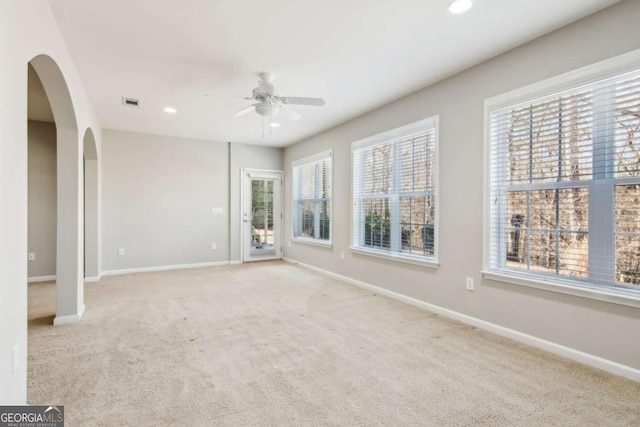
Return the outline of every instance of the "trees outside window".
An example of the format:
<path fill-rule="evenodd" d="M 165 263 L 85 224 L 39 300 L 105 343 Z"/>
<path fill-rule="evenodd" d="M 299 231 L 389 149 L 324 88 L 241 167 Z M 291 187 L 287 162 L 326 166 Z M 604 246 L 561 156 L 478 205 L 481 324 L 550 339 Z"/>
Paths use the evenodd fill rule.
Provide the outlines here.
<path fill-rule="evenodd" d="M 330 150 L 307 158 L 301 159 L 293 163 L 293 196 L 292 200 L 293 238 L 310 239 L 325 243 L 331 243 L 331 232 L 332 154 Z"/>
<path fill-rule="evenodd" d="M 490 112 L 491 158 L 491 268 L 537 276 L 550 276 L 599 286 L 640 288 L 640 72 L 636 71 L 557 92 L 548 96 Z"/>
<path fill-rule="evenodd" d="M 432 118 L 367 139 L 353 145 L 353 244 L 355 248 L 412 257 L 435 258 L 436 190 L 436 119 Z"/>

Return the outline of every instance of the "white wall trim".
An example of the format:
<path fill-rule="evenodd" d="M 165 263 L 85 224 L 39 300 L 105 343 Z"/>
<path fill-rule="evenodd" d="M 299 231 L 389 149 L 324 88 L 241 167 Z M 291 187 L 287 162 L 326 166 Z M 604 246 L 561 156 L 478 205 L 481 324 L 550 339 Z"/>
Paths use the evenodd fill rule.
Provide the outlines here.
<path fill-rule="evenodd" d="M 84 303 L 81 308 L 77 314 L 62 316 L 55 316 L 53 323 L 55 327 L 60 325 L 78 323 L 82 318 L 86 310 Z"/>
<path fill-rule="evenodd" d="M 221 261 L 217 262 L 200 263 L 188 264 L 170 265 L 162 266 L 146 267 L 126 269 L 114 270 L 108 270 L 102 272 L 102 276 L 120 275 L 136 273 L 152 272 L 174 270 L 198 268 L 210 267 L 227 266 L 231 264 L 229 261 Z"/>
<path fill-rule="evenodd" d="M 240 260 L 233 260 L 229 262 L 229 265 L 240 265 L 244 263 Z"/>
<path fill-rule="evenodd" d="M 28 283 L 33 283 L 51 281 L 55 281 L 56 279 L 56 275 L 52 275 L 50 276 L 29 277 L 28 279 Z"/>
<path fill-rule="evenodd" d="M 85 277 L 84 280 L 85 283 L 98 282 L 101 280 L 101 276 L 94 276 L 92 277 Z"/>
<path fill-rule="evenodd" d="M 467 315 L 382 288 L 345 276 L 287 258 L 282 258 L 287 262 L 315 271 L 346 283 L 360 287 L 431 312 L 445 316 L 521 343 L 559 355 L 589 366 L 609 372 L 640 383 L 640 370 L 584 352 L 555 343 Z"/>

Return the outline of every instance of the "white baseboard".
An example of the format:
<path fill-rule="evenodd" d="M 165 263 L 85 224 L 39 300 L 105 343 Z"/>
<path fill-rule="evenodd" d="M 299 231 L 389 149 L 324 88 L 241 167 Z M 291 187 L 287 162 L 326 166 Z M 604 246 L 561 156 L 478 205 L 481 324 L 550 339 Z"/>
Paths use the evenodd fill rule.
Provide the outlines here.
<path fill-rule="evenodd" d="M 229 262 L 229 265 L 239 265 L 244 263 L 240 260 L 233 260 Z"/>
<path fill-rule="evenodd" d="M 95 276 L 91 277 L 85 277 L 84 280 L 85 283 L 98 282 L 100 281 L 101 277 L 102 276 Z"/>
<path fill-rule="evenodd" d="M 62 316 L 55 316 L 53 323 L 55 327 L 60 325 L 78 323 L 82 318 L 84 314 L 86 309 L 85 305 L 82 306 L 77 314 Z"/>
<path fill-rule="evenodd" d="M 56 279 L 56 275 L 52 275 L 50 276 L 29 277 L 28 279 L 28 283 L 33 283 L 51 281 L 55 281 Z"/>
<path fill-rule="evenodd" d="M 147 267 L 126 269 L 116 270 L 108 270 L 102 272 L 102 276 L 120 275 L 136 273 L 153 272 L 173 270 L 186 269 L 200 268 L 209 267 L 226 266 L 230 265 L 230 261 L 221 261 L 219 262 L 200 263 L 190 264 L 171 265 L 161 266 Z"/>
<path fill-rule="evenodd" d="M 584 352 L 555 343 L 489 322 L 419 300 L 345 276 L 288 258 L 282 258 L 287 262 L 318 272 L 327 276 L 374 292 L 434 313 L 445 316 L 496 334 L 567 358 L 626 378 L 640 383 L 640 370 Z"/>

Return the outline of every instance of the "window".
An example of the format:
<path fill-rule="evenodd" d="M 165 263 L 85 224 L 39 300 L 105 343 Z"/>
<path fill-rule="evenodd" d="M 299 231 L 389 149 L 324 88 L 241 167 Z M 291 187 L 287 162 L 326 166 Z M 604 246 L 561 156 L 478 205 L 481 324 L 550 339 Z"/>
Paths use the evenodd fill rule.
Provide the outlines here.
<path fill-rule="evenodd" d="M 436 261 L 437 185 L 436 157 L 437 118 L 430 118 L 352 144 L 353 172 L 353 213 L 352 242 L 354 249 L 372 253 L 384 254 L 407 259 Z"/>
<path fill-rule="evenodd" d="M 292 204 L 293 212 L 293 237 L 297 239 L 308 239 L 327 244 L 331 244 L 331 204 L 332 182 L 332 151 L 327 151 L 322 153 L 293 162 L 293 200 Z"/>
<path fill-rule="evenodd" d="M 490 151 L 490 271 L 551 281 L 556 283 L 640 297 L 640 67 L 635 71 L 605 75 L 586 80 L 582 77 L 576 85 L 566 84 L 541 97 L 534 93 L 528 101 L 489 107 Z"/>

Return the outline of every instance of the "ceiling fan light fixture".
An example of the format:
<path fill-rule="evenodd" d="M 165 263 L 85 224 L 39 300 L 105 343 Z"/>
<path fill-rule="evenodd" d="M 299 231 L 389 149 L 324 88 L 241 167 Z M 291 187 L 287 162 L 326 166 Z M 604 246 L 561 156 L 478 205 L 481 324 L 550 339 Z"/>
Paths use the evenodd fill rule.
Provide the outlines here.
<path fill-rule="evenodd" d="M 266 116 L 270 116 L 272 117 L 277 115 L 280 111 L 280 106 L 278 105 L 273 105 L 269 103 L 262 103 L 258 105 L 256 105 L 255 110 L 259 115 L 264 117 Z"/>
<path fill-rule="evenodd" d="M 448 9 L 449 13 L 456 15 L 465 13 L 471 9 L 473 5 L 473 0 L 454 0 L 450 5 Z"/>

